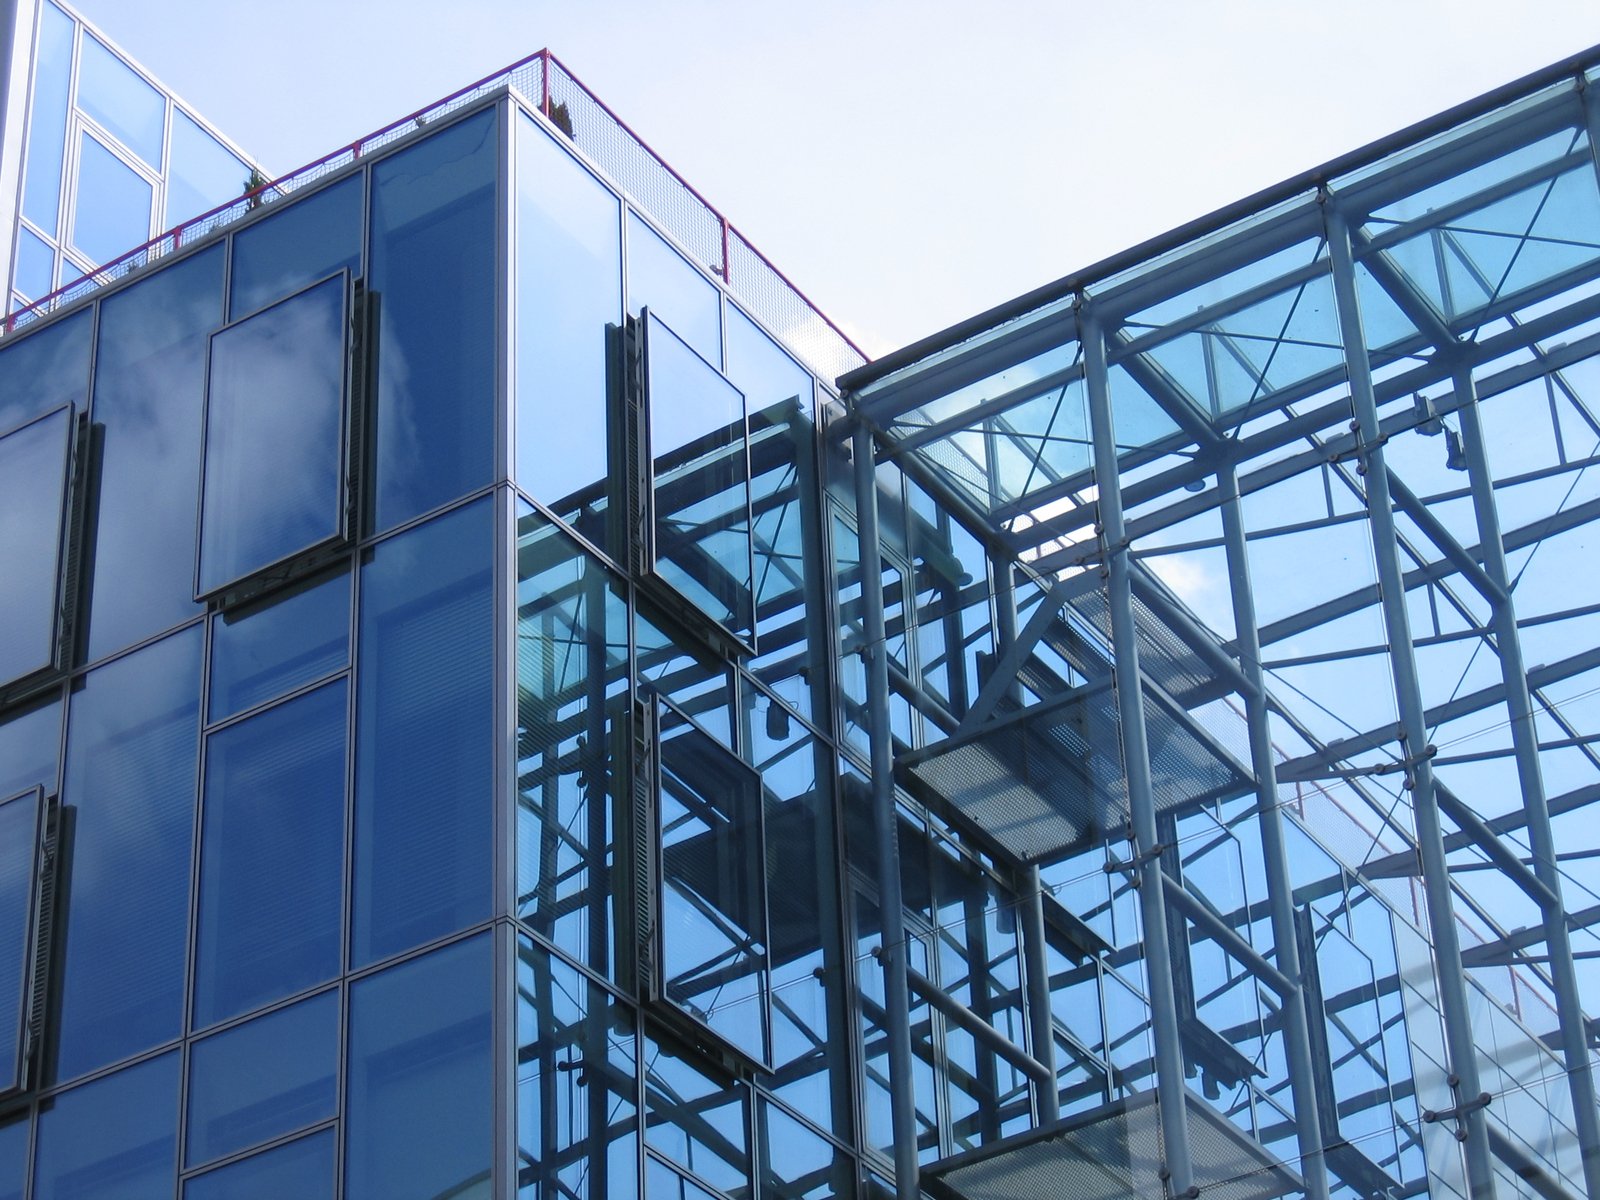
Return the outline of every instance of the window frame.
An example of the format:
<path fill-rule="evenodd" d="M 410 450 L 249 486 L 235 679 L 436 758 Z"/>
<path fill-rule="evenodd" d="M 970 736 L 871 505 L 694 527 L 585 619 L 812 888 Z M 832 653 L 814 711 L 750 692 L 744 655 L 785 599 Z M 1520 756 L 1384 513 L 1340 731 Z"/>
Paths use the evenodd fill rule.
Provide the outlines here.
<path fill-rule="evenodd" d="M 61 811 L 57 795 L 44 785 L 36 785 L 0 799 L 0 808 L 32 799 L 34 813 L 28 910 L 24 917 L 24 942 L 17 1028 L 12 1031 L 13 1083 L 8 1087 L 0 1079 L 0 1105 L 31 1093 L 36 1088 L 43 1064 L 54 955 L 54 929 L 57 905 L 56 891 L 61 845 Z"/>

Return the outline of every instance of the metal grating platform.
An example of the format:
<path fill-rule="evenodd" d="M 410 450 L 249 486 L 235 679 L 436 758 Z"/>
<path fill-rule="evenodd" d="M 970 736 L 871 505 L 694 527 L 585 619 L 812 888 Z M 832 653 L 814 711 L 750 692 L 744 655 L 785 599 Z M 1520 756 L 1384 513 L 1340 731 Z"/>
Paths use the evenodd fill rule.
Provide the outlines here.
<path fill-rule="evenodd" d="M 942 1161 L 922 1171 L 923 1189 L 937 1200 L 1117 1200 L 1160 1200 L 1164 1195 L 1162 1143 L 1155 1092 L 1145 1092 Z M 1304 1190 L 1300 1177 L 1202 1101 L 1186 1092 L 1190 1149 L 1201 1200 L 1270 1200 Z"/>

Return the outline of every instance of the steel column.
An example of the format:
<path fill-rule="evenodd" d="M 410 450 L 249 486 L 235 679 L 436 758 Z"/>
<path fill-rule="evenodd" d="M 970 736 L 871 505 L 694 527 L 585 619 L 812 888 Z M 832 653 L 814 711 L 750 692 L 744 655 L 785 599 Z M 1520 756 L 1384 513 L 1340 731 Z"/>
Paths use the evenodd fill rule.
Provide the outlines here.
<path fill-rule="evenodd" d="M 1078 320 L 1084 355 L 1101 538 L 1108 581 L 1116 690 L 1135 847 L 1154 1040 L 1159 1112 L 1169 1191 L 1175 1197 L 1198 1196 L 1191 1161 L 1185 1102 L 1186 1084 L 1169 945 L 1165 895 L 1159 850 L 1137 642 L 1132 604 L 1132 561 L 1126 538 L 1109 388 L 1104 329 L 1091 310 L 1080 306 Z"/>
<path fill-rule="evenodd" d="M 881 926 L 881 962 L 884 978 L 885 1012 L 897 1200 L 919 1200 L 920 1192 L 912 1049 L 909 1012 L 910 998 L 893 777 L 893 751 L 877 487 L 872 432 L 858 415 L 852 444 L 865 640 L 861 650 L 867 666 L 867 696 L 873 817 L 878 857 L 878 903 Z"/>
<path fill-rule="evenodd" d="M 1586 1188 L 1590 1196 L 1600 1196 L 1600 1121 L 1586 1038 L 1579 985 L 1573 961 L 1559 869 L 1538 750 L 1538 734 L 1516 620 L 1489 464 L 1479 416 L 1470 364 L 1461 361 L 1453 373 L 1457 399 L 1465 402 L 1458 412 L 1479 534 L 1480 553 L 1485 571 L 1504 598 L 1490 601 L 1518 774 L 1533 857 L 1533 873 L 1550 895 L 1539 899 L 1576 1128 Z"/>
<path fill-rule="evenodd" d="M 1485 1108 L 1478 1103 L 1481 1088 L 1439 812 L 1434 794 L 1431 765 L 1424 753 L 1428 736 L 1412 638 L 1379 419 L 1357 295 L 1355 268 L 1349 230 L 1341 213 L 1325 193 L 1323 207 L 1331 259 L 1335 305 L 1344 349 L 1351 401 L 1358 432 L 1358 452 L 1364 461 L 1369 520 L 1402 733 L 1402 757 L 1412 761 L 1409 774 L 1423 878 L 1452 1083 L 1452 1109 L 1459 1115 L 1469 1192 L 1472 1200 L 1493 1200 L 1496 1190 L 1489 1149 Z"/>
<path fill-rule="evenodd" d="M 1325 1200 L 1328 1192 L 1320 1113 L 1314 1077 L 1317 1066 L 1312 1056 L 1308 1025 L 1314 1017 L 1308 1009 L 1294 915 L 1293 886 L 1277 793 L 1278 787 L 1249 564 L 1245 523 L 1241 511 L 1236 467 L 1230 461 L 1217 474 L 1240 668 L 1254 687 L 1243 695 L 1253 768 L 1257 783 L 1257 805 L 1272 932 L 1278 969 L 1294 987 L 1294 994 L 1283 998 L 1284 1039 L 1304 1179 L 1310 1200 Z"/>

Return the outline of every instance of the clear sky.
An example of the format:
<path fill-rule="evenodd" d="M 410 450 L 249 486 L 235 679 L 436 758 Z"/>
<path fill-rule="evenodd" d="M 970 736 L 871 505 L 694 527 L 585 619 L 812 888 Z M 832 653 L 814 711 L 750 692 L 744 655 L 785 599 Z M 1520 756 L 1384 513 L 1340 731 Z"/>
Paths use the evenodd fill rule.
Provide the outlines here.
<path fill-rule="evenodd" d="M 248 151 L 281 174 L 546 45 L 871 353 L 882 353 L 1599 41 L 1598 0 L 1137 0 L 1092 4 L 1069 0 L 816 0 L 794 5 L 761 0 L 386 0 L 382 4 L 349 0 L 74 0 L 77 8 Z"/>

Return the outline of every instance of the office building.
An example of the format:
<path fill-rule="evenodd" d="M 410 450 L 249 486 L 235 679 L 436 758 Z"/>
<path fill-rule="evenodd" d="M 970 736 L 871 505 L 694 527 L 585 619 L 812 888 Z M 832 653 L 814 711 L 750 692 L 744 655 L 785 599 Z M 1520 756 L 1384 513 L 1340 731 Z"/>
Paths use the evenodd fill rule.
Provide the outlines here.
<path fill-rule="evenodd" d="M 89 273 L 69 291 L 16 314 L 0 355 L 0 943 L 0 1197 L 674 1197 L 1569 1197 L 1600 1193 L 1594 1085 L 1596 583 L 1589 562 L 1600 438 L 1600 166 L 1592 140 L 1598 49 L 870 364 L 727 222 L 544 52 Z"/>

